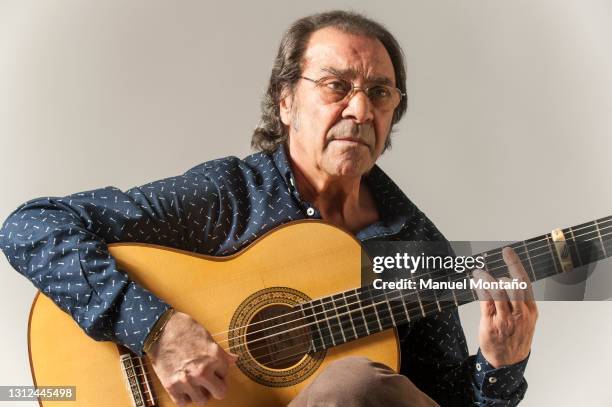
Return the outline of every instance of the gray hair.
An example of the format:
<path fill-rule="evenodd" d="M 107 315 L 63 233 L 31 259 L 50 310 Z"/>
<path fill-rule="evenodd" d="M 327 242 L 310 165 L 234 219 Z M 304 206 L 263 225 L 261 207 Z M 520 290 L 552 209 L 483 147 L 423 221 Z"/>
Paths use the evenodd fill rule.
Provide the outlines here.
<path fill-rule="evenodd" d="M 292 92 L 302 73 L 302 60 L 310 37 L 315 31 L 328 27 L 333 27 L 347 33 L 359 35 L 377 39 L 383 44 L 390 56 L 394 69 L 396 85 L 404 95 L 406 91 L 406 75 L 403 52 L 399 44 L 389 31 L 380 24 L 358 13 L 338 10 L 311 15 L 300 19 L 290 26 L 283 36 L 273 65 L 268 87 L 261 103 L 261 119 L 252 136 L 251 145 L 254 149 L 270 153 L 274 152 L 278 146 L 286 141 L 288 135 L 287 130 L 281 120 L 279 103 L 284 90 Z M 392 125 L 396 124 L 406 112 L 407 106 L 407 100 L 404 96 L 393 114 Z M 390 138 L 387 138 L 386 149 L 390 144 Z"/>

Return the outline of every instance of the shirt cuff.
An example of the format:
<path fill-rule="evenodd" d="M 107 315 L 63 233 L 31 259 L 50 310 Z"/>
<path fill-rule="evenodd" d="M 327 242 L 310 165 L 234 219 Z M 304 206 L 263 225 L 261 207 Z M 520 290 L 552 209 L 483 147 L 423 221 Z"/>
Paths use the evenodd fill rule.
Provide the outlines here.
<path fill-rule="evenodd" d="M 498 368 L 494 368 L 485 358 L 479 349 L 474 361 L 474 381 L 485 397 L 496 399 L 513 399 L 516 397 L 522 398 L 527 388 L 527 384 L 523 376 L 529 357 L 529 355 L 522 361 L 512 365 L 509 365 Z"/>
<path fill-rule="evenodd" d="M 163 314 L 170 309 L 169 305 L 144 288 L 131 281 L 129 287 L 118 309 L 118 320 L 115 324 L 115 334 L 117 342 L 126 347 L 139 356 L 144 356 L 143 348 L 144 343 L 151 330 Z"/>

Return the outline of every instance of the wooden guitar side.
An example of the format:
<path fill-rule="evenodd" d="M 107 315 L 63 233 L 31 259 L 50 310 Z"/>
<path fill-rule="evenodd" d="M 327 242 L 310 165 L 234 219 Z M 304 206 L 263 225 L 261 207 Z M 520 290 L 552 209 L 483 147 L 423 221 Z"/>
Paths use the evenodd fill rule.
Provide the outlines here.
<path fill-rule="evenodd" d="M 313 299 L 361 286 L 360 269 L 361 247 L 353 237 L 338 229 L 320 222 L 300 221 L 276 229 L 235 255 L 223 258 L 203 256 L 177 250 L 142 244 L 111 244 L 110 251 L 122 269 L 127 271 L 130 277 L 178 310 L 190 314 L 212 333 L 227 331 L 233 315 L 243 301 L 256 292 L 271 287 L 288 287 L 301 292 Z M 86 336 L 73 320 L 44 295 L 37 295 L 32 308 L 29 325 L 29 345 L 32 374 L 36 385 L 76 386 L 76 402 L 40 402 L 44 406 L 108 406 L 129 407 L 131 403 L 120 368 L 118 348 L 112 342 L 96 342 Z M 398 369 L 399 351 L 395 330 L 388 330 L 359 340 L 329 349 L 318 370 L 297 384 L 281 387 L 270 387 L 257 383 L 242 373 L 238 367 L 231 368 L 229 376 L 229 391 L 225 400 L 210 402 L 211 406 L 242 406 L 265 407 L 284 406 L 323 369 L 334 360 L 351 355 L 361 355 Z M 174 405 L 153 374 L 157 404 L 164 407 Z"/>

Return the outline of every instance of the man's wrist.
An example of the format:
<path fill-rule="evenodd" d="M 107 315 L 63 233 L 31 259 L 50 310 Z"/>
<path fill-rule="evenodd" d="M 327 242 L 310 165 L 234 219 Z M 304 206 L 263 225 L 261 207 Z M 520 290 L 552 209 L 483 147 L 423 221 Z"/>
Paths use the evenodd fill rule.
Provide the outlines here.
<path fill-rule="evenodd" d="M 170 308 L 160 316 L 149 333 L 143 344 L 143 352 L 148 355 L 152 347 L 157 341 L 161 336 L 166 325 L 173 315 L 174 315 L 175 311 L 173 308 Z"/>
<path fill-rule="evenodd" d="M 523 397 L 526 390 L 527 384 L 523 376 L 529 357 L 529 355 L 521 361 L 514 364 L 502 366 L 497 368 L 490 364 L 479 349 L 473 360 L 474 366 L 474 381 L 484 396 L 497 399 L 505 399 L 518 398 L 519 400 Z"/>

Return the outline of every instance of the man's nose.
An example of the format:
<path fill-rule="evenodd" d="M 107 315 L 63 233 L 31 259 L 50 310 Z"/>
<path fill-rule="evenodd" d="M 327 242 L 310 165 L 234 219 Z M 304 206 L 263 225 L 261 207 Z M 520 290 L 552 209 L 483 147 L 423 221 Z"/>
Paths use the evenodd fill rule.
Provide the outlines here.
<path fill-rule="evenodd" d="M 358 123 L 367 123 L 372 121 L 374 116 L 372 103 L 363 89 L 355 89 L 349 97 L 346 107 L 343 112 L 343 118 L 349 118 L 354 120 Z"/>

